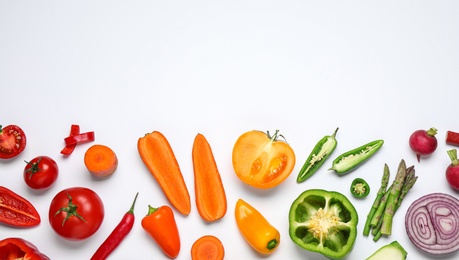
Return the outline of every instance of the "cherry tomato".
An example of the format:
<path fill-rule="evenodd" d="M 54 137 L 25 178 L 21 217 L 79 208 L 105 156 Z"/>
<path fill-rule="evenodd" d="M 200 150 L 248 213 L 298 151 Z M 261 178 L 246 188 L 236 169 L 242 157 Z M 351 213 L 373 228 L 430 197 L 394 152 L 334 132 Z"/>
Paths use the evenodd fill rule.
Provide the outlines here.
<path fill-rule="evenodd" d="M 295 155 L 293 150 L 290 145 L 283 141 L 277 139 L 281 136 L 277 130 L 273 136 L 260 131 L 254 130 L 245 133 L 240 136 L 233 147 L 232 160 L 234 170 L 239 179 L 245 183 L 254 187 L 262 189 L 266 189 L 274 187 L 283 182 L 291 173 L 295 165 Z"/>
<path fill-rule="evenodd" d="M 57 179 L 59 171 L 57 163 L 51 158 L 47 156 L 40 156 L 33 159 L 29 162 L 26 161 L 27 165 L 25 167 L 23 176 L 25 181 L 27 185 L 33 189 L 42 190 L 48 189 L 54 184 Z"/>
<path fill-rule="evenodd" d="M 83 240 L 93 235 L 98 230 L 102 223 L 104 218 L 104 206 L 102 201 L 98 195 L 93 190 L 83 187 L 71 187 L 63 190 L 54 196 L 51 202 L 49 210 L 49 222 L 54 231 L 60 236 L 69 240 Z"/>
<path fill-rule="evenodd" d="M 25 149 L 26 145 L 26 136 L 22 129 L 18 126 L 14 125 L 9 125 L 3 128 L 0 124 L 0 158 L 5 159 L 9 159 L 15 157 L 21 153 Z"/>

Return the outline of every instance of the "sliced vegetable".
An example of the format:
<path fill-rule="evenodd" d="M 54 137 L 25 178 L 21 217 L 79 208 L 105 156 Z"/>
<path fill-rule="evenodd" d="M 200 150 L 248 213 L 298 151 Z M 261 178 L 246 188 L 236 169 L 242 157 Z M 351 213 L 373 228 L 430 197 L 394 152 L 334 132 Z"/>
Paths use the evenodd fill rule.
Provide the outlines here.
<path fill-rule="evenodd" d="M 266 218 L 256 209 L 242 199 L 238 199 L 235 208 L 235 217 L 238 228 L 244 238 L 252 248 L 258 252 L 258 253 L 267 255 L 272 253 L 276 250 L 280 243 L 280 234 L 278 230 L 268 222 Z"/>
<path fill-rule="evenodd" d="M 99 177 L 106 177 L 112 175 L 116 171 L 118 164 L 118 159 L 115 152 L 109 147 L 104 145 L 97 144 L 90 147 L 86 152 L 84 156 L 84 163 L 89 172 L 94 176 Z"/>
<path fill-rule="evenodd" d="M 456 149 L 452 149 L 447 151 L 448 154 L 451 160 L 451 164 L 447 167 L 446 172 L 446 178 L 449 185 L 454 189 L 458 191 L 459 191 L 459 162 L 457 156 L 457 151 Z"/>
<path fill-rule="evenodd" d="M 105 216 L 104 205 L 100 197 L 91 189 L 83 187 L 70 187 L 62 190 L 55 195 L 50 204 L 48 215 L 49 222 L 52 228 L 60 237 L 74 241 L 87 239 L 95 233 L 100 227 Z"/>
<path fill-rule="evenodd" d="M 40 215 L 34 206 L 26 199 L 20 195 L 5 187 L 0 186 L 0 222 L 14 227 L 33 227 L 39 225 L 41 221 Z"/>
<path fill-rule="evenodd" d="M 61 154 L 65 155 L 66 156 L 70 155 L 74 150 L 77 144 L 75 143 L 73 144 L 67 145 L 61 150 Z M 80 129 L 79 125 L 71 125 L 70 136 L 78 135 L 80 133 Z"/>
<path fill-rule="evenodd" d="M 193 244 L 191 250 L 191 260 L 223 260 L 225 255 L 224 247 L 221 241 L 217 237 L 210 235 L 205 235 L 196 240 Z"/>
<path fill-rule="evenodd" d="M 176 258 L 179 254 L 181 245 L 179 232 L 176 223 L 175 219 L 174 214 L 171 208 L 165 205 L 158 208 L 154 208 L 149 205 L 149 209 L 147 215 L 142 219 L 141 224 L 143 228 L 153 239 L 164 253 L 170 258 Z"/>
<path fill-rule="evenodd" d="M 459 250 L 459 200 L 451 195 L 442 193 L 430 193 L 419 198 L 410 205 L 405 216 L 405 226 L 407 234 L 412 243 L 421 250 L 428 253 L 436 255 L 441 255 L 451 253 Z"/>
<path fill-rule="evenodd" d="M 364 179 L 360 178 L 355 178 L 351 184 L 350 191 L 353 196 L 357 198 L 363 198 L 367 197 L 370 192 L 370 187 L 366 181 Z"/>
<path fill-rule="evenodd" d="M 197 208 L 200 215 L 205 221 L 212 222 L 221 219 L 226 214 L 227 208 L 227 203 L 225 191 L 211 148 L 204 135 L 198 134 L 195 138 L 193 146 L 192 155 L 193 166 L 194 172 L 194 176 L 196 203 Z"/>
<path fill-rule="evenodd" d="M 320 253 L 328 258 L 337 259 L 343 259 L 350 253 L 354 245 L 357 235 L 358 215 L 356 209 L 346 196 L 338 192 L 315 189 L 311 189 L 305 191 L 295 199 L 290 208 L 289 215 L 289 234 L 292 241 L 302 248 L 309 251 Z"/>
<path fill-rule="evenodd" d="M 172 205 L 183 215 L 188 215 L 191 210 L 191 205 L 190 196 L 182 174 L 178 163 L 174 153 L 168 141 L 164 135 L 157 131 L 147 134 L 143 137 L 139 138 L 137 145 L 139 154 L 142 160 L 150 172 L 156 180 L 162 189 L 164 193 Z"/>
<path fill-rule="evenodd" d="M 134 210 L 135 205 L 137 197 L 138 197 L 138 193 L 137 193 L 132 204 L 130 209 L 125 214 L 119 223 L 106 239 L 99 247 L 91 258 L 91 260 L 102 260 L 107 258 L 119 245 L 131 231 L 135 221 Z"/>
<path fill-rule="evenodd" d="M 451 131 L 447 131 L 446 134 L 446 143 L 450 145 L 452 145 L 459 146 L 459 133 Z"/>
<path fill-rule="evenodd" d="M 429 155 L 433 153 L 436 149 L 438 144 L 437 140 L 435 136 L 437 133 L 437 129 L 433 127 L 428 130 L 418 130 L 412 133 L 412 134 L 409 139 L 409 144 L 411 148 L 416 154 L 416 156 L 419 163 L 420 161 L 421 156 Z"/>
<path fill-rule="evenodd" d="M 306 161 L 300 171 L 297 177 L 297 183 L 303 182 L 313 175 L 323 164 L 335 149 L 337 145 L 336 134 L 339 128 L 336 128 L 335 132 L 331 135 L 324 136 L 315 146 L 309 155 Z"/>
<path fill-rule="evenodd" d="M 0 159 L 10 159 L 15 157 L 22 153 L 26 146 L 27 142 L 26 136 L 23 130 L 19 126 L 15 125 L 10 125 L 3 127 L 0 124 Z"/>
<path fill-rule="evenodd" d="M 242 134 L 237 140 L 233 148 L 232 157 L 232 161 L 234 170 L 239 179 L 250 186 L 261 189 L 267 189 L 272 188 L 280 184 L 290 175 L 294 168 L 295 164 L 295 155 L 293 150 L 288 143 L 279 140 L 280 135 L 278 130 L 271 136 L 269 132 L 265 133 L 257 130 L 253 130 Z"/>
<path fill-rule="evenodd" d="M 359 147 L 346 152 L 338 156 L 333 162 L 332 167 L 328 170 L 334 170 L 338 175 L 342 175 L 348 173 L 356 168 L 362 164 L 375 154 L 382 146 L 385 142 L 382 140 L 375 140 Z"/>
<path fill-rule="evenodd" d="M 389 260 L 387 259 L 394 260 L 404 260 L 406 259 L 408 254 L 406 250 L 397 242 L 399 241 L 394 241 L 389 244 L 385 245 L 379 249 L 369 257 L 365 259 L 368 260 Z"/>
<path fill-rule="evenodd" d="M 77 144 L 94 141 L 95 140 L 95 136 L 94 132 L 92 132 L 80 133 L 80 129 L 79 125 L 72 125 L 71 128 L 70 134 L 68 137 L 64 138 L 66 145 L 62 151 L 61 149 L 61 154 L 65 155 L 67 156 L 71 154 L 75 148 Z"/>
<path fill-rule="evenodd" d="M 26 260 L 48 260 L 51 259 L 44 254 L 40 252 L 36 246 L 27 240 L 20 238 L 14 237 L 10 237 L 4 239 L 0 241 L 0 259 L 7 260 L 21 259 Z"/>
<path fill-rule="evenodd" d="M 59 173 L 59 168 L 57 164 L 51 157 L 47 156 L 39 156 L 34 158 L 29 162 L 26 161 L 26 165 L 23 172 L 23 177 L 25 182 L 30 188 L 38 190 L 45 190 L 50 188 L 56 181 L 58 177 Z"/>

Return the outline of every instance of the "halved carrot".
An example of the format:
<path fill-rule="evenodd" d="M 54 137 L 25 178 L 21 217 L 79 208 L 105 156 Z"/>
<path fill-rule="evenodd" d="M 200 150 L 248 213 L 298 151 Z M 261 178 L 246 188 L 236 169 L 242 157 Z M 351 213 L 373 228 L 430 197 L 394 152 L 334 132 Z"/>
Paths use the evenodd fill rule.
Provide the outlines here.
<path fill-rule="evenodd" d="M 191 251 L 191 256 L 192 260 L 220 260 L 224 259 L 225 252 L 224 251 L 224 247 L 221 241 L 217 237 L 210 235 L 205 235 L 196 240 L 192 246 Z"/>
<path fill-rule="evenodd" d="M 178 163 L 174 153 L 168 141 L 164 135 L 156 130 L 151 133 L 147 133 L 144 137 L 139 138 L 137 145 L 138 151 L 142 160 L 150 172 L 154 177 L 162 189 L 167 198 L 174 208 L 176 208 L 181 214 L 188 215 L 191 210 L 190 196 Z"/>
<path fill-rule="evenodd" d="M 114 173 L 117 168 L 118 164 L 118 160 L 116 155 L 114 151 L 109 147 L 104 145 L 97 144 L 90 147 L 86 152 L 84 156 L 84 162 L 89 172 L 93 175 L 99 177 L 105 177 L 110 175 Z"/>
<path fill-rule="evenodd" d="M 195 194 L 196 204 L 199 214 L 206 221 L 211 222 L 222 218 L 226 214 L 227 208 L 227 203 L 226 196 L 222 181 L 210 146 L 205 137 L 201 134 L 197 134 L 194 141 L 192 153 L 192 157 L 194 172 Z"/>

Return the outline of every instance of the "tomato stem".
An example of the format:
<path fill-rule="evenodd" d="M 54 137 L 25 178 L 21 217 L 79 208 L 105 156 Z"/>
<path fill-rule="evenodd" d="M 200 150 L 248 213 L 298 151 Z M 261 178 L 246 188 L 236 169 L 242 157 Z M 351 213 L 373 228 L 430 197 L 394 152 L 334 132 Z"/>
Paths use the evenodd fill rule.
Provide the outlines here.
<path fill-rule="evenodd" d="M 40 168 L 39 170 L 39 163 L 41 162 L 42 158 L 43 157 L 38 157 L 40 158 L 36 161 L 38 162 L 33 163 L 25 161 L 28 164 L 32 166 L 30 168 L 25 171 L 28 173 L 30 173 L 28 177 L 30 180 L 34 174 L 38 172 L 39 172 Z"/>
<path fill-rule="evenodd" d="M 64 207 L 60 209 L 56 212 L 54 216 L 55 216 L 62 212 L 66 212 L 67 214 L 65 218 L 64 218 L 62 222 L 62 225 L 63 227 L 65 223 L 70 217 L 75 216 L 85 222 L 87 222 L 77 211 L 78 206 L 74 204 L 72 200 L 72 197 L 67 192 L 67 198 L 68 196 L 69 200 L 67 207 Z"/>

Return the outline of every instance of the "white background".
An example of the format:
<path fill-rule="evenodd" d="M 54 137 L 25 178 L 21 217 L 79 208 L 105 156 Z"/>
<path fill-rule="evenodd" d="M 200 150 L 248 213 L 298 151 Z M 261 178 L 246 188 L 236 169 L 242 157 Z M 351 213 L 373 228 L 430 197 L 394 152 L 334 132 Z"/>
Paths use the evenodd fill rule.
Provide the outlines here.
<path fill-rule="evenodd" d="M 348 259 L 363 259 L 385 244 L 397 239 L 409 254 L 409 259 L 439 259 L 422 253 L 409 241 L 404 228 L 405 213 L 411 202 L 423 195 L 433 192 L 443 192 L 459 197 L 447 184 L 444 175 L 449 162 L 446 150 L 454 148 L 444 143 L 446 130 L 459 131 L 457 116 L 457 93 L 459 82 L 459 1 L 228 1 L 0 1 L 0 121 L 1 125 L 18 124 L 26 132 L 28 140 L 26 150 L 14 160 L 0 162 L 0 183 L 25 197 L 35 205 L 42 217 L 42 223 L 36 228 L 18 229 L 0 224 L 0 238 L 15 236 L 26 238 L 53 259 L 88 259 L 116 225 L 130 206 L 136 192 L 140 193 L 135 210 L 136 222 L 132 231 L 109 259 L 167 259 L 141 227 L 140 220 L 147 212 L 147 204 L 157 206 L 169 203 L 140 159 L 136 146 L 138 138 L 154 130 L 162 132 L 170 142 L 181 168 L 193 202 L 191 214 L 185 217 L 176 212 L 182 245 L 178 259 L 190 259 L 189 251 L 193 242 L 202 235 L 211 234 L 219 237 L 225 245 L 227 259 L 265 259 L 253 251 L 240 235 L 234 220 L 234 204 L 241 197 L 259 210 L 281 233 L 281 245 L 268 259 L 326 259 L 320 255 L 302 250 L 291 241 L 288 234 L 288 211 L 293 200 L 305 189 L 316 188 L 339 191 L 349 197 L 360 214 L 359 235 Z M 240 134 L 253 129 L 272 132 L 279 129 L 296 153 L 297 163 L 291 176 L 277 188 L 261 191 L 246 187 L 234 174 L 231 162 L 232 147 Z M 86 186 L 97 192 L 104 201 L 107 216 L 98 232 L 83 242 L 70 242 L 57 237 L 47 221 L 49 203 L 57 192 L 71 186 Z M 395 215 L 392 235 L 377 242 L 362 235 L 364 221 L 377 191 L 385 162 L 390 167 L 393 178 L 401 158 L 415 167 L 419 180 Z M 225 186 L 229 211 L 221 221 L 209 225 L 200 219 L 195 206 L 191 152 L 192 143 L 197 133 L 203 133 L 210 143 Z M 333 132 L 339 126 L 338 145 L 331 157 L 375 139 L 385 139 L 384 147 L 371 159 L 351 174 L 340 177 L 329 171 L 332 158 L 312 177 L 302 184 L 296 184 L 296 175 L 315 144 L 320 138 Z M 39 155 L 48 155 L 56 160 L 60 168 L 60 175 L 56 184 L 46 192 L 34 192 L 25 185 L 22 175 L 25 162 Z M 83 163 L 84 151 L 95 143 L 109 145 L 119 156 L 119 168 L 109 179 L 97 180 L 91 177 Z M 436 152 L 418 163 L 408 145 L 408 139 L 413 130 L 437 127 L 439 144 Z M 96 142 L 78 146 L 68 159 L 59 155 L 72 124 L 79 124 L 82 132 L 95 131 Z M 347 190 L 355 177 L 364 177 L 373 188 L 370 196 L 363 200 L 355 200 Z M 440 258 L 456 259 L 457 253 Z"/>

